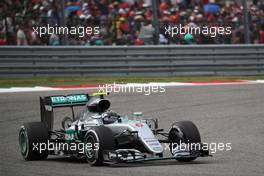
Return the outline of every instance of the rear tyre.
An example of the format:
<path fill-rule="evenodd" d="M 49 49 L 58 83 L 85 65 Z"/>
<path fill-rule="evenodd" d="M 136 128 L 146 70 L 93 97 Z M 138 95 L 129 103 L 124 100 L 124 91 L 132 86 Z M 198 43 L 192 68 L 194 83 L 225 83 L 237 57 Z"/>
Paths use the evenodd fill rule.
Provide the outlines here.
<path fill-rule="evenodd" d="M 195 143 L 201 143 L 201 139 L 200 134 L 198 129 L 194 123 L 190 121 L 182 121 L 178 122 L 174 122 L 176 123 L 172 124 L 172 127 L 169 133 L 169 140 L 172 140 L 176 142 L 177 144 L 180 140 L 183 142 L 188 144 Z M 196 159 L 198 157 L 192 157 L 188 158 L 179 158 L 175 159 L 178 160 L 180 162 L 188 162 Z M 172 149 L 171 146 L 170 149 Z"/>
<path fill-rule="evenodd" d="M 96 127 L 93 127 L 87 131 L 87 132 L 84 138 L 84 145 L 87 146 L 91 146 L 91 148 L 87 147 L 85 147 L 84 153 L 87 161 L 90 165 L 97 166 L 98 166 L 102 165 L 104 160 L 103 153 L 106 150 L 115 150 L 115 139 L 113 134 L 111 130 L 108 128 L 104 126 L 100 126 Z"/>
<path fill-rule="evenodd" d="M 42 160 L 47 158 L 48 154 L 47 146 L 47 142 L 49 138 L 49 131 L 45 125 L 41 122 L 32 122 L 28 123 L 25 123 L 21 128 L 19 134 L 19 144 L 21 153 L 25 160 Z M 46 150 L 44 150 L 40 151 L 40 144 L 45 145 L 46 145 Z"/>
<path fill-rule="evenodd" d="M 70 127 L 73 122 L 72 118 L 68 117 L 65 117 L 62 121 L 62 127 L 65 131 L 66 130 Z"/>

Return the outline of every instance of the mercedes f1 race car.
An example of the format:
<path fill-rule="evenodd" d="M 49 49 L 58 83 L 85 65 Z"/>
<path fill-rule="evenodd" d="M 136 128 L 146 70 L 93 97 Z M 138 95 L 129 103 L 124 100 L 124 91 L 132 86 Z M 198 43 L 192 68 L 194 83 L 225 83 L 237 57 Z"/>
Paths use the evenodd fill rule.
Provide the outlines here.
<path fill-rule="evenodd" d="M 186 162 L 194 160 L 198 157 L 210 156 L 209 150 L 203 150 L 199 132 L 195 124 L 190 121 L 182 121 L 173 123 L 168 130 L 158 128 L 158 119 L 142 119 L 142 112 L 135 112 L 133 118 L 125 116 L 109 110 L 110 105 L 110 101 L 104 98 L 108 93 L 102 92 L 90 94 L 75 94 L 40 97 L 41 122 L 32 122 L 23 124 L 19 133 L 19 144 L 21 153 L 25 160 L 40 160 L 45 159 L 50 155 L 54 155 L 84 158 L 92 165 L 101 165 L 105 163 L 123 163 L 173 159 Z M 54 109 L 68 106 L 72 111 L 72 117 L 65 117 L 62 121 L 62 125 L 61 129 L 53 129 L 54 117 Z M 83 110 L 79 115 L 75 115 L 75 106 L 83 106 Z M 168 150 L 169 156 L 164 155 L 167 148 Z"/>

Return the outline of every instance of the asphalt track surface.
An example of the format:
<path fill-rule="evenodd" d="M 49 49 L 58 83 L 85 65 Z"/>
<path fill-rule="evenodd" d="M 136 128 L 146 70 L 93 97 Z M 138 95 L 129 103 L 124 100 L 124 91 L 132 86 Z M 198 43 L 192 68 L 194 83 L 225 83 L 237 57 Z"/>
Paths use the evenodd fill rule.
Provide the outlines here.
<path fill-rule="evenodd" d="M 94 167 L 89 166 L 87 163 L 73 159 L 58 157 L 50 157 L 46 160 L 42 161 L 24 161 L 20 154 L 18 144 L 18 132 L 21 124 L 25 122 L 35 121 L 39 120 L 39 104 L 38 97 L 41 95 L 62 94 L 67 92 L 45 92 L 0 94 L 0 134 L 1 138 L 0 174 L 2 176 L 8 175 L 12 176 L 17 175 L 33 176 L 42 175 L 71 176 L 78 175 L 101 176 L 140 176 L 147 175 L 156 176 L 179 175 L 183 176 L 194 175 L 239 175 L 250 176 L 264 176 L 264 84 L 256 84 L 252 85 L 232 85 L 181 87 L 166 88 L 166 93 L 147 96 L 140 94 L 125 93 L 119 94 L 113 94 L 108 97 L 112 102 L 112 109 L 125 114 L 130 114 L 134 111 L 142 111 L 144 116 L 158 116 L 160 123 L 160 127 L 167 128 L 172 122 L 182 120 L 192 120 L 199 127 L 203 142 L 232 142 L 232 151 L 217 151 L 212 158 L 201 158 L 189 163 L 180 163 L 176 161 L 159 161 L 131 164 L 126 164 L 110 166 Z M 72 93 L 77 91 L 69 91 L 66 93 Z M 58 125 L 60 120 L 55 120 Z"/>

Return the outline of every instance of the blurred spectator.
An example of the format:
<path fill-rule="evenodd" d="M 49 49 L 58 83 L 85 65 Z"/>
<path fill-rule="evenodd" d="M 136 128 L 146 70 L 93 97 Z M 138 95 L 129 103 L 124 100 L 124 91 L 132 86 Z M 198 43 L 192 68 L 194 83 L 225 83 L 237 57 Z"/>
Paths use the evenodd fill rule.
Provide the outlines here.
<path fill-rule="evenodd" d="M 56 46 L 60 44 L 59 39 L 59 37 L 55 34 L 51 34 L 50 38 L 49 39 L 49 45 Z"/>
<path fill-rule="evenodd" d="M 0 34 L 0 45 L 7 45 L 7 41 L 3 34 Z"/>
<path fill-rule="evenodd" d="M 153 44 L 153 38 L 155 30 L 150 21 L 146 21 L 144 25 L 142 25 L 140 31 L 139 35 L 139 39 L 142 39 L 144 42 L 144 44 L 149 45 Z"/>
<path fill-rule="evenodd" d="M 24 29 L 23 26 L 19 26 L 21 27 L 18 27 L 17 34 L 17 45 L 27 45 L 28 44 L 27 40 L 26 35 L 23 29 Z"/>
<path fill-rule="evenodd" d="M 194 38 L 192 34 L 186 33 L 188 34 L 185 34 L 183 38 L 187 45 L 188 44 L 195 44 Z"/>
<path fill-rule="evenodd" d="M 258 42 L 264 44 L 264 26 L 262 26 L 262 29 L 260 31 L 260 42 Z"/>
<path fill-rule="evenodd" d="M 162 44 L 168 44 L 168 41 L 163 34 L 159 34 L 159 43 Z"/>

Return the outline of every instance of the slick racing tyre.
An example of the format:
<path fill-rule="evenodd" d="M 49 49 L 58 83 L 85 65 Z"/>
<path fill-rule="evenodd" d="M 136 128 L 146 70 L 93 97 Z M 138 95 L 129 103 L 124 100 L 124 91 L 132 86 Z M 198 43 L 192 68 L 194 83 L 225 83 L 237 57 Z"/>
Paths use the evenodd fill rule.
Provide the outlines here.
<path fill-rule="evenodd" d="M 194 123 L 190 121 L 181 121 L 179 122 L 174 122 L 176 123 L 172 124 L 172 128 L 170 130 L 168 139 L 172 141 L 175 141 L 175 143 L 183 142 L 187 144 L 196 143 L 201 143 L 200 133 L 199 133 L 198 129 Z M 188 162 L 196 159 L 198 157 L 184 157 L 182 158 L 177 158 L 178 161 L 183 162 Z M 172 150 L 172 147 L 169 148 Z"/>
<path fill-rule="evenodd" d="M 19 134 L 19 144 L 21 153 L 25 160 L 42 160 L 47 158 L 48 154 L 47 146 L 47 142 L 49 138 L 49 131 L 45 125 L 41 122 L 32 122 L 28 123 L 25 123 L 21 128 Z M 40 151 L 40 148 L 39 148 L 41 144 L 46 144 L 46 149 Z"/>
<path fill-rule="evenodd" d="M 62 127 L 65 131 L 66 130 L 70 127 L 73 122 L 72 118 L 68 117 L 66 117 L 62 120 L 61 124 L 62 122 Z"/>
<path fill-rule="evenodd" d="M 97 166 L 98 166 L 102 165 L 104 160 L 103 153 L 106 150 L 115 150 L 115 140 L 111 130 L 108 128 L 104 126 L 96 126 L 98 127 L 93 127 L 87 131 L 87 132 L 84 138 L 84 146 L 85 144 L 84 151 L 85 157 L 87 161 L 90 165 Z M 90 148 L 86 146 L 91 146 L 91 148 Z"/>

